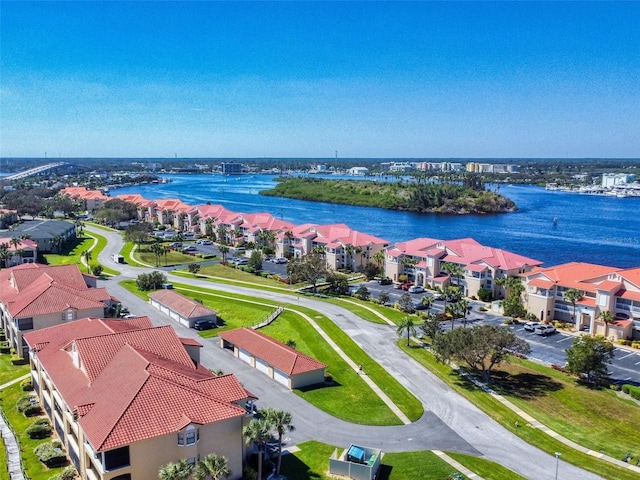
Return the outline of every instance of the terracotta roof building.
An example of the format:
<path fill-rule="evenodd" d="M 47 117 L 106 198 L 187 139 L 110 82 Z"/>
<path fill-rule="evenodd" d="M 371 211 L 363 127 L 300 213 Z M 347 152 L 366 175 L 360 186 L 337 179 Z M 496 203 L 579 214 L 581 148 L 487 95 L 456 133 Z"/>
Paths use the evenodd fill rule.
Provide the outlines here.
<path fill-rule="evenodd" d="M 154 327 L 146 316 L 127 320 L 111 320 L 87 318 L 26 334 L 25 339 L 30 348 L 31 372 L 36 393 L 74 465 L 83 478 L 94 480 L 124 480 L 157 478 L 159 468 L 163 465 L 184 458 L 193 463 L 211 452 L 227 457 L 235 478 L 240 478 L 245 450 L 241 429 L 249 419 L 243 407 L 246 401 L 256 399 L 231 375 L 215 376 L 187 352 L 182 341 L 170 326 Z"/>
<path fill-rule="evenodd" d="M 588 263 L 571 262 L 546 268 L 538 268 L 521 275 L 525 289 L 524 299 L 526 308 L 542 320 L 556 320 L 574 323 L 576 329 L 604 335 L 612 340 L 634 338 L 640 338 L 640 268 L 625 269 Z M 583 296 L 576 301 L 575 307 L 565 295 L 571 289 L 577 290 Z M 607 324 L 598 318 L 604 310 L 610 312 L 615 320 L 613 324 Z"/>
<path fill-rule="evenodd" d="M 153 292 L 149 294 L 149 303 L 156 308 L 178 322 L 182 325 L 189 328 L 193 328 L 196 321 L 201 320 L 209 320 L 217 325 L 217 313 L 213 310 L 205 306 L 198 302 L 170 289 L 164 289 Z"/>
<path fill-rule="evenodd" d="M 323 383 L 326 365 L 302 353 L 255 330 L 248 328 L 240 328 L 220 333 L 220 346 L 233 352 L 233 355 L 266 374 L 281 384 L 291 389 Z"/>
<path fill-rule="evenodd" d="M 95 277 L 81 273 L 77 265 L 48 266 L 34 263 L 27 263 L 0 271 L 0 323 L 6 332 L 8 341 L 15 351 L 26 356 L 26 347 L 22 339 L 24 332 L 41 329 L 72 321 L 89 316 L 104 317 L 112 306 L 117 303 L 104 288 L 89 288 L 95 286 Z"/>

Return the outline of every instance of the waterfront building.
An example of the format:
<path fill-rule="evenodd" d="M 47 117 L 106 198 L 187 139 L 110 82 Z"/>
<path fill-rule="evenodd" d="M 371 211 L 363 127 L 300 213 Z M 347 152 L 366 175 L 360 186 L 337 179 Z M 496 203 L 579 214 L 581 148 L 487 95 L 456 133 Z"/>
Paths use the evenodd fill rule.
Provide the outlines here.
<path fill-rule="evenodd" d="M 86 318 L 24 335 L 29 347 L 32 382 L 37 398 L 56 431 L 63 446 L 81 477 L 88 480 L 124 480 L 157 478 L 161 466 L 184 459 L 193 464 L 212 453 L 225 456 L 236 480 L 242 476 L 242 461 L 247 451 L 241 430 L 252 418 L 244 408 L 245 403 L 257 399 L 232 375 L 216 376 L 200 364 L 199 356 L 202 345 L 191 339 L 179 338 L 171 326 L 154 327 L 147 316 L 124 320 Z"/>
<path fill-rule="evenodd" d="M 625 185 L 634 181 L 635 179 L 635 175 L 623 174 L 605 173 L 602 175 L 602 179 L 601 186 L 604 188 L 608 188 Z"/>
<path fill-rule="evenodd" d="M 348 174 L 350 175 L 357 176 L 363 176 L 369 173 L 369 169 L 365 167 L 353 167 L 348 170 Z"/>
<path fill-rule="evenodd" d="M 227 162 L 223 162 L 221 165 L 221 170 L 222 174 L 227 175 L 239 175 L 243 173 L 243 166 L 241 163 Z"/>
<path fill-rule="evenodd" d="M 104 317 L 118 301 L 111 297 L 105 288 L 96 288 L 96 277 L 81 273 L 77 265 L 48 266 L 35 263 L 26 263 L 0 271 L 0 321 L 11 347 L 19 354 L 26 356 L 26 346 L 22 338 L 26 332 L 43 329 L 63 323 L 68 323 L 87 316 Z"/>
<path fill-rule="evenodd" d="M 614 340 L 640 337 L 640 268 L 624 269 L 587 263 L 572 262 L 547 268 L 538 268 L 522 275 L 525 292 L 523 296 L 526 309 L 534 314 L 542 321 L 556 320 L 573 323 L 576 330 L 599 334 Z M 575 289 L 582 295 L 575 303 L 575 314 L 574 306 L 566 296 L 566 292 L 571 289 Z M 609 311 L 612 322 L 608 323 L 601 319 L 604 311 Z"/>
<path fill-rule="evenodd" d="M 89 190 L 83 186 L 77 187 L 64 187 L 59 193 L 60 195 L 68 197 L 80 203 L 81 209 L 88 213 L 93 212 L 101 208 L 106 201 L 110 200 L 110 197 L 97 190 Z"/>
<path fill-rule="evenodd" d="M 413 284 L 429 288 L 443 288 L 450 285 L 460 286 L 464 295 L 469 297 L 477 296 L 480 289 L 491 290 L 493 298 L 503 298 L 505 293 L 504 288 L 497 280 L 515 276 L 529 271 L 535 266 L 540 266 L 542 262 L 500 249 L 482 245 L 471 238 L 444 241 L 430 238 L 421 238 L 395 244 L 385 250 L 385 272 L 388 277 L 397 282 L 404 275 L 407 281 Z M 450 269 L 447 264 L 455 266 Z"/>
<path fill-rule="evenodd" d="M 155 212 L 156 202 L 144 198 L 138 194 L 120 194 L 113 197 L 136 205 L 138 210 L 137 209 L 138 220 L 150 223 L 154 223 L 156 219 L 156 210 Z"/>

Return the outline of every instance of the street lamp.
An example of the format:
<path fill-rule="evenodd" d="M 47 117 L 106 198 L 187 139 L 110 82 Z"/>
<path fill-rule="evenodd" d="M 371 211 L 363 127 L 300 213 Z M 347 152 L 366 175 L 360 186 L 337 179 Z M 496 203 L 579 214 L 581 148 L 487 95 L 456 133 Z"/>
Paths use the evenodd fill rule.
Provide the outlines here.
<path fill-rule="evenodd" d="M 558 478 L 558 470 L 559 458 L 561 455 L 561 453 L 557 452 L 555 452 L 556 461 L 556 465 L 555 480 L 559 479 Z"/>

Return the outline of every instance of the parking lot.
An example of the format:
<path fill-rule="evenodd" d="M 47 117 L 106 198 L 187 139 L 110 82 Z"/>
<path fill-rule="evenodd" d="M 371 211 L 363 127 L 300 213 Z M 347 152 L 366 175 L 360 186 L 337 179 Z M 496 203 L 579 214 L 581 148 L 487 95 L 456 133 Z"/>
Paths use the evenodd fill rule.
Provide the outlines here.
<path fill-rule="evenodd" d="M 570 347 L 575 334 L 560 331 L 544 336 L 525 330 L 523 322 L 504 327 L 512 329 L 518 337 L 527 340 L 531 347 L 530 358 L 545 364 L 565 365 L 566 361 L 566 349 Z M 613 358 L 609 369 L 613 380 L 621 382 L 632 382 L 640 385 L 640 353 L 616 347 Z M 472 310 L 467 319 L 467 325 L 503 325 L 506 317 L 490 312 L 479 312 L 477 308 L 485 303 L 471 300 Z M 406 291 L 395 289 L 393 285 L 381 285 L 376 281 L 368 281 L 357 285 L 365 285 L 374 298 L 378 298 L 380 292 L 384 291 L 389 294 L 391 304 L 396 303 Z M 433 296 L 435 292 L 428 292 L 410 294 L 414 304 L 420 302 L 423 296 Z M 442 301 L 434 301 L 431 311 L 435 313 L 442 313 L 444 305 Z M 444 322 L 441 327 L 445 331 L 451 329 L 450 322 Z M 462 322 L 456 321 L 457 326 Z"/>

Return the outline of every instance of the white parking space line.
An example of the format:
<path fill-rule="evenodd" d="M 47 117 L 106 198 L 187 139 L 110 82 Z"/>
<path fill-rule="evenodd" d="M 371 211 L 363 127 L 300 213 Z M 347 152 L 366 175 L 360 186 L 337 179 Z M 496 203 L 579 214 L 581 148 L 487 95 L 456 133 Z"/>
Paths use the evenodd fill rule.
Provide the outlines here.
<path fill-rule="evenodd" d="M 565 336 L 565 338 L 563 338 L 560 340 L 556 341 L 556 343 L 560 343 L 565 341 L 568 340 L 569 340 L 573 337 L 569 336 Z"/>
<path fill-rule="evenodd" d="M 631 356 L 636 355 L 635 351 L 630 353 L 622 357 L 618 358 L 618 360 L 622 360 Z"/>
<path fill-rule="evenodd" d="M 640 361 L 638 362 L 636 362 L 635 365 L 640 365 Z"/>

